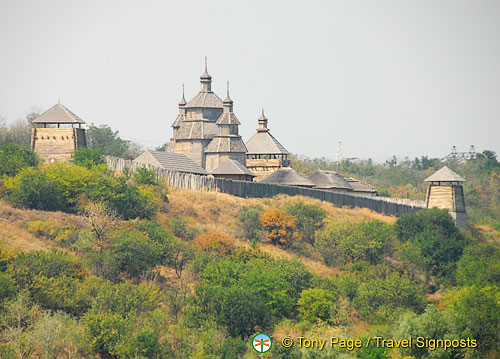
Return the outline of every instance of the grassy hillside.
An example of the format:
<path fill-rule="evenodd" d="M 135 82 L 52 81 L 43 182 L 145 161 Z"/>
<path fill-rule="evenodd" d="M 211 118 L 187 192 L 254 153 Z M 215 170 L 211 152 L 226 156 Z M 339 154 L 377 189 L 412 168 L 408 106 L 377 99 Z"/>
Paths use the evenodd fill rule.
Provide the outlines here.
<path fill-rule="evenodd" d="M 0 358 L 259 358 L 251 345 L 253 336 L 263 331 L 275 340 L 268 358 L 497 358 L 500 352 L 500 233 L 487 223 L 458 229 L 447 211 L 432 209 L 396 218 L 361 209 L 338 208 L 311 198 L 280 196 L 263 199 L 248 199 L 212 192 L 197 192 L 168 188 L 148 170 L 123 175 L 110 173 L 102 164 L 99 153 L 87 153 L 72 164 L 41 165 L 10 148 L 0 187 Z M 421 338 L 427 345 L 402 348 L 367 344 L 377 336 L 396 341 Z M 300 337 L 330 343 L 322 348 L 300 346 Z M 290 348 L 281 342 L 288 336 L 295 342 Z M 360 348 L 351 347 L 356 339 L 366 344 Z M 331 336 L 343 341 L 331 345 Z"/>

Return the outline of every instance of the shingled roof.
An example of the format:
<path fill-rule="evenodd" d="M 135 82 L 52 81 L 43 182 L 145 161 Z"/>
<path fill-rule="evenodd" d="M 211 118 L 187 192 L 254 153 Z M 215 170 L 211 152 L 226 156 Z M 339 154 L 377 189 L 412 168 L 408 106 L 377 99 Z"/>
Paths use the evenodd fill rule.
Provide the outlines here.
<path fill-rule="evenodd" d="M 218 108 L 223 109 L 223 102 L 214 92 L 210 91 L 207 92 L 201 91 L 183 107 L 188 108 Z"/>
<path fill-rule="evenodd" d="M 211 172 L 214 175 L 245 175 L 255 177 L 257 176 L 247 169 L 244 165 L 237 161 L 232 159 L 230 159 Z"/>
<path fill-rule="evenodd" d="M 354 178 L 350 177 L 346 177 L 345 179 L 352 188 L 354 193 L 355 192 L 378 193 L 377 192 L 376 188 L 364 182 Z"/>
<path fill-rule="evenodd" d="M 168 170 L 198 174 L 206 175 L 209 173 L 185 155 L 177 153 L 166 152 L 147 150 L 135 159 L 134 162 L 148 164 Z"/>
<path fill-rule="evenodd" d="M 187 121 L 185 118 L 177 123 L 173 123 L 179 126 L 179 128 L 174 139 L 179 140 L 207 139 L 212 139 L 217 132 L 217 127 L 214 122 L 204 121 Z"/>
<path fill-rule="evenodd" d="M 290 154 L 269 132 L 257 132 L 247 141 L 246 146 L 248 151 L 247 155 L 254 154 Z"/>
<path fill-rule="evenodd" d="M 430 176 L 426 179 L 425 178 L 425 182 L 462 182 L 466 181 L 465 179 L 450 169 L 446 166 L 445 166 Z"/>
<path fill-rule="evenodd" d="M 33 120 L 32 119 L 32 124 L 84 124 L 87 123 L 78 116 L 64 106 L 62 104 L 58 103 L 48 110 Z"/>
<path fill-rule="evenodd" d="M 262 183 L 277 184 L 295 186 L 309 187 L 313 187 L 316 185 L 306 177 L 302 176 L 298 173 L 291 167 L 283 167 L 278 170 L 274 172 L 264 179 L 259 182 Z"/>
<path fill-rule="evenodd" d="M 225 153 L 229 152 L 236 153 L 246 153 L 247 151 L 244 143 L 239 135 L 216 135 L 208 145 L 205 149 L 205 153 L 221 153 L 221 152 Z"/>
<path fill-rule="evenodd" d="M 334 171 L 318 170 L 307 178 L 316 184 L 315 188 L 324 189 L 336 189 L 347 190 L 351 191 L 352 189 L 351 185 L 347 182 L 344 178 Z"/>

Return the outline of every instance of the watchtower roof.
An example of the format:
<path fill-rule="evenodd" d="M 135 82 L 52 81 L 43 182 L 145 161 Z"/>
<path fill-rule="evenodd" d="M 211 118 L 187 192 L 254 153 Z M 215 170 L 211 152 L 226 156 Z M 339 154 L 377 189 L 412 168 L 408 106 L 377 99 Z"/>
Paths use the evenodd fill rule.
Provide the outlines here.
<path fill-rule="evenodd" d="M 316 185 L 306 177 L 301 175 L 292 168 L 290 167 L 283 167 L 278 170 L 274 172 L 264 179 L 259 182 L 262 183 L 277 184 L 295 186 L 312 187 Z"/>
<path fill-rule="evenodd" d="M 33 120 L 32 119 L 32 124 L 87 124 L 81 118 L 67 108 L 58 102 L 57 104 Z"/>
<path fill-rule="evenodd" d="M 268 132 L 257 132 L 247 141 L 246 145 L 248 150 L 248 154 L 289 154 L 289 152 L 279 143 L 277 139 Z"/>
<path fill-rule="evenodd" d="M 426 179 L 425 178 L 425 182 L 462 182 L 466 181 L 465 179 L 450 169 L 446 166 L 445 166 L 430 176 Z"/>

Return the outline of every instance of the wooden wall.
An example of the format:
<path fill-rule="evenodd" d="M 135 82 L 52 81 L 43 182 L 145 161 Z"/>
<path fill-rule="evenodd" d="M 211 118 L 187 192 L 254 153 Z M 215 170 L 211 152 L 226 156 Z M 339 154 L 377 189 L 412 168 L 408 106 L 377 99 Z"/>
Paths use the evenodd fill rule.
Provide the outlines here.
<path fill-rule="evenodd" d="M 69 128 L 32 128 L 32 150 L 43 159 L 50 161 L 69 161 L 76 148 L 86 147 L 85 133 L 83 129 Z"/>
<path fill-rule="evenodd" d="M 318 199 L 329 202 L 339 207 L 345 206 L 353 208 L 357 207 L 362 208 L 367 208 L 387 215 L 400 216 L 406 213 L 413 213 L 425 207 L 425 202 L 398 198 L 356 196 L 343 192 L 338 192 L 316 189 L 241 181 L 232 180 L 166 170 L 149 165 L 137 163 L 133 161 L 107 156 L 106 159 L 108 167 L 112 170 L 117 172 L 121 172 L 126 168 L 132 171 L 142 167 L 148 168 L 154 170 L 160 178 L 164 179 L 168 185 L 184 189 L 195 190 L 203 190 L 216 191 L 242 197 L 252 197 L 256 198 L 271 197 L 280 194 L 284 194 L 292 196 L 296 195 L 300 195 Z"/>

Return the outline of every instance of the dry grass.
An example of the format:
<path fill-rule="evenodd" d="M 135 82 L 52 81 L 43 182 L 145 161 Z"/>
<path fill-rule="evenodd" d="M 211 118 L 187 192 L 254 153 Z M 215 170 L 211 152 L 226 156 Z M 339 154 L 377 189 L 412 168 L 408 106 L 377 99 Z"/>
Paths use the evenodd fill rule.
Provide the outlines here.
<path fill-rule="evenodd" d="M 327 212 L 329 218 L 347 220 L 357 222 L 375 220 L 393 224 L 397 218 L 380 214 L 364 208 L 353 209 L 336 207 L 332 204 L 308 197 L 298 196 L 291 197 L 286 195 L 279 195 L 273 198 L 242 198 L 222 193 L 210 192 L 192 191 L 177 189 L 171 189 L 169 196 L 169 211 L 168 216 L 176 216 L 188 218 L 191 224 L 203 232 L 222 232 L 236 239 L 236 245 L 247 248 L 249 247 L 249 243 L 238 238 L 240 232 L 236 218 L 241 208 L 249 206 L 259 206 L 264 209 L 271 208 L 285 208 L 299 201 L 320 206 Z M 329 267 L 320 261 L 298 255 L 270 244 L 265 243 L 260 245 L 259 249 L 275 258 L 300 259 L 308 269 L 324 278 L 330 278 L 342 273 L 338 268 Z M 167 220 L 167 216 L 160 216 L 160 222 L 165 223 Z"/>
<path fill-rule="evenodd" d="M 21 209 L 13 207 L 11 204 L 5 201 L 0 201 L 0 218 L 1 218 L 11 223 L 26 223 L 31 221 L 40 220 L 45 221 L 49 220 L 62 226 L 66 226 L 73 225 L 71 226 L 81 227 L 85 225 L 84 219 L 80 216 L 70 214 L 62 212 L 52 212 L 37 210 Z"/>
<path fill-rule="evenodd" d="M 25 229 L 19 225 L 13 224 L 2 218 L 0 221 L 0 247 L 9 250 L 33 251 L 40 250 L 51 250 L 54 246 L 50 243 L 34 236 Z"/>
<path fill-rule="evenodd" d="M 170 217 L 182 217 L 187 219 L 192 226 L 197 228 L 201 232 L 221 232 L 233 238 L 236 246 L 249 248 L 248 242 L 239 238 L 240 232 L 236 218 L 241 208 L 249 206 L 259 206 L 264 209 L 271 208 L 285 208 L 299 201 L 309 204 L 315 204 L 324 209 L 332 219 L 340 219 L 358 222 L 369 220 L 376 220 L 388 223 L 394 223 L 396 219 L 365 209 L 338 208 L 329 203 L 307 197 L 299 196 L 292 197 L 285 195 L 279 195 L 273 198 L 241 198 L 226 194 L 211 192 L 193 191 L 170 188 L 168 214 L 159 214 L 159 222 L 165 225 Z M 15 208 L 5 201 L 0 201 L 0 239 L 4 245 L 25 251 L 36 250 L 49 250 L 54 247 L 53 243 L 35 237 L 24 228 L 24 224 L 36 220 L 49 220 L 63 226 L 70 225 L 80 227 L 85 226 L 85 220 L 80 216 L 59 212 L 50 212 L 35 210 L 26 210 Z M 338 268 L 329 267 L 320 261 L 298 255 L 270 244 L 265 243 L 260 245 L 261 250 L 275 258 L 300 259 L 308 269 L 324 278 L 329 278 L 342 273 Z"/>

